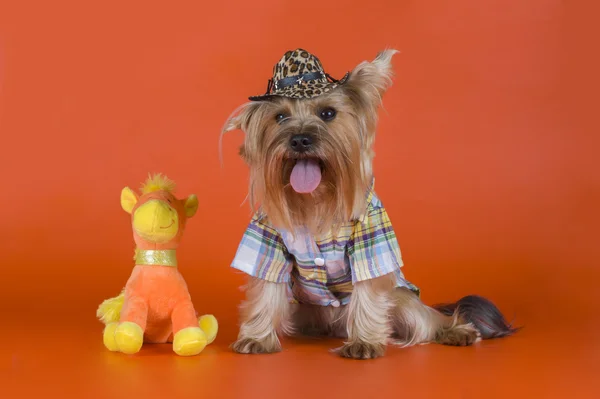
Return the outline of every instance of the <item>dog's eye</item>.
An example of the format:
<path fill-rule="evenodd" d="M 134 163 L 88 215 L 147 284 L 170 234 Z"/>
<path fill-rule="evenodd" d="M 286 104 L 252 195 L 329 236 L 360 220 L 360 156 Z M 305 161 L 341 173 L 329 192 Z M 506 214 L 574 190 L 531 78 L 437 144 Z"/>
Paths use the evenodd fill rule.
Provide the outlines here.
<path fill-rule="evenodd" d="M 283 113 L 280 113 L 275 116 L 275 118 L 276 122 L 280 123 L 287 119 L 288 117 L 289 116 Z"/>
<path fill-rule="evenodd" d="M 321 109 L 319 116 L 322 120 L 327 122 L 333 120 L 336 116 L 336 110 L 332 108 L 326 108 L 322 110 Z"/>

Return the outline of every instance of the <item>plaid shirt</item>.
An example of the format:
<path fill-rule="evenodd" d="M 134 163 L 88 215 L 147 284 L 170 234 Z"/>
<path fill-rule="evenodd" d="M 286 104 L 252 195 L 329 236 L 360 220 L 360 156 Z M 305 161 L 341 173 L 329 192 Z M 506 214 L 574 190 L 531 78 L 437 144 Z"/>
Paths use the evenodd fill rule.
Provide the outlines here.
<path fill-rule="evenodd" d="M 394 273 L 399 287 L 407 287 L 419 294 L 418 288 L 405 280 L 400 269 L 403 265 L 400 249 L 393 229 L 386 211 L 374 192 L 369 190 L 366 213 L 356 220 L 343 225 L 334 238 L 331 232 L 318 237 L 300 231 L 293 235 L 289 232 L 276 229 L 268 225 L 268 221 L 258 214 L 253 217 L 243 237 L 231 266 L 254 277 L 277 283 L 288 283 L 288 294 L 291 302 L 337 307 L 348 303 L 354 283 Z"/>

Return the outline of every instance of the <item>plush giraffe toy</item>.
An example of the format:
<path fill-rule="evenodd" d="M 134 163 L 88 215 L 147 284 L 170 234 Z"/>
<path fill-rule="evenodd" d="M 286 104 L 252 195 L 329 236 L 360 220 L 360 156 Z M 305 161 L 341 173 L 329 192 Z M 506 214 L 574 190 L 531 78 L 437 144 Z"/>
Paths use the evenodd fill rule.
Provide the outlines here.
<path fill-rule="evenodd" d="M 198 206 L 197 196 L 192 195 L 180 201 L 173 194 L 175 184 L 164 176 L 158 174 L 149 177 L 142 187 L 140 196 L 126 186 L 121 192 L 121 205 L 124 210 L 132 215 L 133 236 L 136 244 L 135 257 L 135 266 L 123 291 L 119 296 L 104 301 L 98 309 L 97 316 L 106 325 L 104 331 L 104 345 L 110 350 L 130 354 L 138 353 L 143 343 L 161 343 L 172 342 L 174 353 L 183 356 L 191 356 L 199 354 L 205 346 L 215 339 L 218 328 L 217 320 L 211 315 L 197 317 L 184 279 L 177 269 L 176 250 L 180 242 L 187 219 L 196 213 Z"/>

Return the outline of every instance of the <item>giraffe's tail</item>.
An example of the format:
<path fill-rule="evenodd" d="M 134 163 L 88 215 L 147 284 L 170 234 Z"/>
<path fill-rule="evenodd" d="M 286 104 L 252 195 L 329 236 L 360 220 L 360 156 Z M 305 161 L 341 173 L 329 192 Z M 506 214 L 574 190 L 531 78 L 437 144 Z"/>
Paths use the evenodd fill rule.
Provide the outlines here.
<path fill-rule="evenodd" d="M 118 296 L 111 298 L 107 299 L 101 303 L 97 310 L 96 314 L 99 320 L 106 325 L 110 323 L 119 321 L 120 317 L 121 310 L 123 306 L 124 298 L 124 292 L 121 292 Z"/>

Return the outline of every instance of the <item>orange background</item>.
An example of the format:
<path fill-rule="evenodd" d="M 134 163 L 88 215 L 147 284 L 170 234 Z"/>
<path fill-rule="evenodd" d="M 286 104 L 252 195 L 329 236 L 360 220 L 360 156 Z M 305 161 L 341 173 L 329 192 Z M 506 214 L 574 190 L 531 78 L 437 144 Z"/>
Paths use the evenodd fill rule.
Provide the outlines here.
<path fill-rule="evenodd" d="M 437 397 L 566 397 L 597 397 L 598 344 L 600 187 L 597 82 L 596 10 L 568 8 L 560 0 L 348 1 L 305 2 L 265 0 L 231 2 L 53 1 L 1 1 L 0 6 L 0 115 L 2 190 L 0 197 L 2 259 L 0 379 L 9 397 L 27 397 L 35 392 L 80 397 L 126 393 L 252 397 L 314 394 Z M 234 356 L 227 347 L 235 338 L 242 277 L 228 268 L 249 218 L 248 204 L 242 205 L 247 189 L 247 170 L 236 154 L 243 137 L 241 131 L 224 137 L 224 167 L 220 168 L 217 147 L 220 129 L 229 114 L 250 95 L 263 93 L 272 67 L 285 50 L 302 47 L 318 55 L 335 78 L 389 45 L 402 52 L 394 58 L 395 84 L 385 97 L 376 147 L 377 190 L 392 218 L 405 259 L 405 275 L 421 287 L 426 303 L 453 300 L 470 293 L 485 294 L 526 329 L 510 339 L 485 342 L 469 349 L 434 346 L 389 350 L 386 358 L 364 363 L 338 359 L 326 351 L 340 341 L 285 340 L 283 353 L 260 357 Z M 101 326 L 94 318 L 95 309 L 104 298 L 117 294 L 131 272 L 133 247 L 129 218 L 119 207 L 119 191 L 127 185 L 137 188 L 148 172 L 163 172 L 178 183 L 180 195 L 197 193 L 201 210 L 190 223 L 178 259 L 199 312 L 214 312 L 222 326 L 216 343 L 197 358 L 177 358 L 167 346 L 146 347 L 134 358 L 106 352 L 101 343 Z"/>

